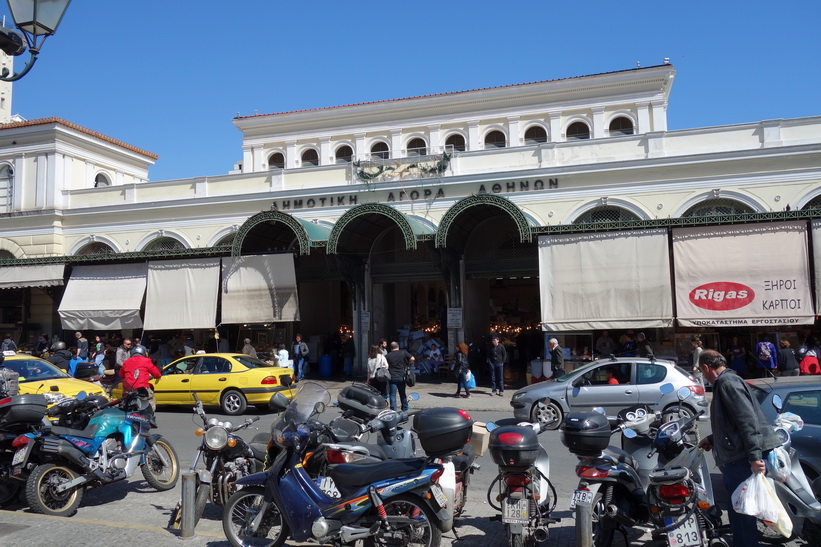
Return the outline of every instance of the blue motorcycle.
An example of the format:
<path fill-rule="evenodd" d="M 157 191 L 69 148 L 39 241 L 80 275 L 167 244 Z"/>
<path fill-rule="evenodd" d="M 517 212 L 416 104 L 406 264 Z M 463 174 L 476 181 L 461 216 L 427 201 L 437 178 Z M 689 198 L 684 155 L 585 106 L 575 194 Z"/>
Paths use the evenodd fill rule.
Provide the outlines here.
<path fill-rule="evenodd" d="M 420 440 L 429 457 L 331 465 L 327 472 L 339 493 L 339 497 L 331 497 L 320 488 L 323 477 L 311 477 L 303 464 L 311 459 L 308 447 L 316 446 L 316 437 L 325 427 L 311 418 L 322 413 L 330 402 L 330 394 L 318 384 L 304 383 L 290 404 L 280 393 L 272 396 L 271 407 L 286 411 L 273 428 L 273 442 L 282 447 L 268 471 L 239 479 L 236 484 L 239 489 L 228 501 L 223 512 L 223 528 L 231 544 L 237 547 L 252 545 L 281 546 L 289 538 L 297 542 L 308 541 L 339 546 L 362 540 L 364 546 L 381 545 L 439 547 L 443 532 L 451 529 L 453 523 L 446 496 L 438 482 L 444 471 L 443 466 L 432 461 L 435 456 L 461 448 L 470 438 L 473 422 L 456 408 L 447 419 L 440 413 L 431 416 L 432 423 L 420 429 L 431 431 L 430 435 L 421 435 Z"/>
<path fill-rule="evenodd" d="M 153 412 L 146 398 L 131 393 L 124 398 L 91 409 L 92 414 L 83 428 L 53 426 L 38 432 L 27 433 L 15 439 L 14 476 L 27 475 L 25 493 L 32 512 L 55 516 L 72 516 L 80 504 L 85 488 L 111 483 L 131 477 L 137 468 L 141 468 L 144 478 L 155 490 L 162 491 L 171 489 L 176 485 L 179 475 L 179 462 L 176 452 L 169 442 L 159 435 L 148 433 L 152 427 L 156 427 Z M 74 410 L 74 403 L 68 402 L 48 409 L 50 417 Z"/>

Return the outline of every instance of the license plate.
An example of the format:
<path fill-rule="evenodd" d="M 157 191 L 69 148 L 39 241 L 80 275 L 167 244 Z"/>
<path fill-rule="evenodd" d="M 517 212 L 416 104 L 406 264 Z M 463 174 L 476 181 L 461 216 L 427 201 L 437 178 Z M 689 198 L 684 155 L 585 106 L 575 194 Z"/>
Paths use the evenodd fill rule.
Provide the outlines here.
<path fill-rule="evenodd" d="M 669 547 L 696 547 L 702 545 L 701 535 L 695 515 L 693 515 L 680 526 L 667 532 L 667 538 Z M 669 518 L 665 518 L 665 524 L 669 525 L 673 523 L 675 519 Z"/>
<path fill-rule="evenodd" d="M 12 466 L 18 465 L 24 461 L 27 450 L 28 447 L 24 447 L 17 450 L 14 455 L 12 462 Z"/>
<path fill-rule="evenodd" d="M 521 499 L 513 499 L 507 498 L 503 501 L 502 508 L 502 523 L 512 523 L 527 524 L 529 521 L 529 499 L 525 498 Z"/>
<path fill-rule="evenodd" d="M 431 492 L 437 504 L 442 508 L 446 507 L 447 502 L 447 498 L 442 489 L 438 484 L 431 484 Z"/>
<path fill-rule="evenodd" d="M 592 503 L 593 497 L 593 493 L 588 490 L 575 490 L 572 496 L 570 503 L 570 509 L 574 509 L 577 503 L 583 502 L 588 503 Z"/>

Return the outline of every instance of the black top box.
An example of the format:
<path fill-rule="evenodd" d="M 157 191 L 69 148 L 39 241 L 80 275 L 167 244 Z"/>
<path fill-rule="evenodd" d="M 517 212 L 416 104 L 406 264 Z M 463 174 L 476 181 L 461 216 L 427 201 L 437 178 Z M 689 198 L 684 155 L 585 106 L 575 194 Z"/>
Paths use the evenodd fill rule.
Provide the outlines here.
<path fill-rule="evenodd" d="M 48 403 L 45 397 L 39 394 L 25 394 L 12 397 L 2 404 L 0 404 L 0 429 L 13 432 L 15 431 L 28 429 L 34 425 L 40 424 L 45 416 Z"/>
<path fill-rule="evenodd" d="M 388 406 L 387 402 L 381 394 L 367 385 L 356 384 L 345 387 L 341 390 L 337 399 L 340 408 L 344 411 L 351 411 L 354 417 L 364 421 L 369 421 L 377 417 L 379 413 L 386 409 Z"/>
<path fill-rule="evenodd" d="M 428 456 L 440 457 L 462 449 L 470 440 L 472 435 L 473 421 L 466 411 L 454 408 L 434 408 L 421 411 L 414 415 L 413 429 L 416 432 L 423 449 Z"/>
<path fill-rule="evenodd" d="M 610 443 L 611 430 L 608 418 L 603 414 L 596 412 L 572 412 L 567 414 L 561 435 L 562 443 L 575 455 L 586 457 L 598 457 Z"/>

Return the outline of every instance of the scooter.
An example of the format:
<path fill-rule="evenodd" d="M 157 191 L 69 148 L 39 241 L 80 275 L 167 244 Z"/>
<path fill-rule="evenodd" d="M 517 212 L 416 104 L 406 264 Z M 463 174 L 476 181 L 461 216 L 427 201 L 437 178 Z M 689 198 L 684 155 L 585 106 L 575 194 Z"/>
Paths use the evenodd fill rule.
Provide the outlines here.
<path fill-rule="evenodd" d="M 542 423 L 523 423 L 513 426 L 498 426 L 490 421 L 486 426 L 490 434 L 488 449 L 494 462 L 498 465 L 499 471 L 496 477 L 491 483 L 487 493 L 488 504 L 501 514 L 501 520 L 505 528 L 508 544 L 513 547 L 546 545 L 549 535 L 548 526 L 561 520 L 550 516 L 556 506 L 557 500 L 556 491 L 549 479 L 550 463 L 548 454 L 538 441 L 537 435 L 548 428 Z"/>
<path fill-rule="evenodd" d="M 783 399 L 776 394 L 771 402 L 779 414 L 774 423 L 776 432 L 782 442 L 782 446 L 772 451 L 767 464 L 767 476 L 773 479 L 775 490 L 793 524 L 793 535 L 789 538 L 785 538 L 775 531 L 759 521 L 758 525 L 759 539 L 766 543 L 783 543 L 796 537 L 803 539 L 809 545 L 821 545 L 821 504 L 816 498 L 801 465 L 799 456 L 791 445 L 791 432 L 799 431 L 804 425 L 799 416 L 789 413 L 783 413 Z"/>

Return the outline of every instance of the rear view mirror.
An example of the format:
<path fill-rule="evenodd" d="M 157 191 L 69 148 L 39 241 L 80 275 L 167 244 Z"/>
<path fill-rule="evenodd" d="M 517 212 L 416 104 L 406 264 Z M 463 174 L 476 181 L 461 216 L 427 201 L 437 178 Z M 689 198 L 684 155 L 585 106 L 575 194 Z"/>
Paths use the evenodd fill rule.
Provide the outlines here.
<path fill-rule="evenodd" d="M 780 395 L 776 394 L 774 394 L 772 399 L 772 403 L 777 412 L 781 413 L 782 411 L 783 405 L 783 401 Z"/>
<path fill-rule="evenodd" d="M 81 401 L 86 399 L 87 397 L 87 393 L 84 391 L 80 391 L 75 397 L 76 399 Z"/>
<path fill-rule="evenodd" d="M 283 394 L 278 392 L 273 395 L 269 401 L 269 408 L 270 408 L 278 412 L 284 411 L 289 405 L 289 401 Z"/>
<path fill-rule="evenodd" d="M 325 411 L 326 407 L 325 403 L 321 402 L 317 402 L 314 407 L 314 411 L 312 412 L 316 415 L 317 414 L 321 414 Z"/>
<path fill-rule="evenodd" d="M 420 399 L 420 395 L 417 393 L 411 393 L 407 395 L 407 399 L 415 401 Z"/>
<path fill-rule="evenodd" d="M 486 427 L 487 431 L 492 431 L 497 428 L 497 425 L 493 422 L 488 422 L 485 427 Z"/>
<path fill-rule="evenodd" d="M 679 389 L 676 393 L 679 400 L 682 401 L 686 399 L 691 396 L 692 393 L 689 387 L 685 386 Z"/>
<path fill-rule="evenodd" d="M 662 395 L 665 395 L 673 392 L 674 391 L 674 387 L 672 383 L 667 383 L 662 385 L 661 385 L 659 389 Z"/>
<path fill-rule="evenodd" d="M 623 431 L 623 435 L 629 439 L 631 439 L 636 437 L 639 435 L 633 430 L 628 428 Z"/>

